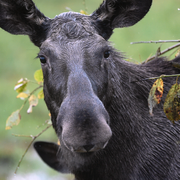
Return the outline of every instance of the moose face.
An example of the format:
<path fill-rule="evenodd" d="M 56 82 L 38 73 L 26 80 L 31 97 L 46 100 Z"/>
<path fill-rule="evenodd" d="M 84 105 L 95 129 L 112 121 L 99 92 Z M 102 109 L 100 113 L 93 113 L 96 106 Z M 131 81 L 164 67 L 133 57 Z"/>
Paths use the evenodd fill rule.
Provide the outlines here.
<path fill-rule="evenodd" d="M 108 89 L 107 62 L 111 55 L 111 48 L 105 39 L 98 35 L 95 29 L 87 25 L 90 21 L 86 16 L 83 20 L 83 15 L 72 13 L 66 13 L 55 18 L 51 25 L 52 27 L 58 25 L 58 30 L 54 32 L 55 28 L 49 32 L 49 36 L 46 41 L 43 42 L 40 48 L 39 57 L 41 61 L 44 77 L 44 90 L 46 103 L 52 115 L 52 121 L 54 127 L 63 147 L 70 151 L 78 153 L 93 152 L 105 147 L 112 134 L 109 124 L 109 116 L 103 104 L 108 100 L 105 96 Z M 65 17 L 67 22 L 63 22 Z M 74 20 L 79 18 L 80 21 Z"/>
<path fill-rule="evenodd" d="M 78 13 L 63 13 L 53 19 L 47 17 L 38 10 L 32 0 L 0 0 L 0 27 L 12 34 L 21 34 L 28 35 L 33 43 L 40 48 L 39 57 L 41 61 L 44 77 L 44 91 L 46 104 L 51 113 L 53 126 L 61 143 L 61 147 L 50 143 L 36 143 L 35 147 L 39 154 L 45 162 L 55 169 L 62 172 L 69 170 L 73 172 L 75 168 L 79 168 L 81 163 L 83 166 L 89 155 L 101 153 L 106 146 L 112 135 L 110 124 L 110 116 L 108 113 L 108 105 L 111 99 L 109 86 L 110 82 L 108 71 L 108 64 L 112 59 L 119 58 L 112 49 L 107 41 L 112 34 L 114 28 L 125 27 L 132 26 L 144 17 L 149 10 L 152 0 L 104 0 L 98 9 L 93 12 L 89 17 Z M 65 168 L 61 166 L 61 162 L 65 163 Z"/>

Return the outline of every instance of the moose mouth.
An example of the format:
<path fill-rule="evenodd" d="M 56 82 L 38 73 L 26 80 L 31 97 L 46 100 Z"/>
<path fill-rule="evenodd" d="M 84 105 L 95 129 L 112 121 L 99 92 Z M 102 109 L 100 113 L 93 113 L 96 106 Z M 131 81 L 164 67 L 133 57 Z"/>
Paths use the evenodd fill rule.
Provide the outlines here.
<path fill-rule="evenodd" d="M 100 150 L 104 149 L 108 143 L 108 141 L 104 143 L 99 143 L 95 145 L 91 144 L 77 147 L 70 146 L 68 145 L 63 141 L 66 148 L 72 152 L 73 152 L 81 154 L 91 154 Z"/>
<path fill-rule="evenodd" d="M 82 147 L 79 147 L 75 149 L 74 148 L 74 152 L 81 153 L 85 153 L 96 152 L 105 148 L 108 143 L 108 142 L 104 143 L 100 143 L 95 145 L 86 145 Z"/>

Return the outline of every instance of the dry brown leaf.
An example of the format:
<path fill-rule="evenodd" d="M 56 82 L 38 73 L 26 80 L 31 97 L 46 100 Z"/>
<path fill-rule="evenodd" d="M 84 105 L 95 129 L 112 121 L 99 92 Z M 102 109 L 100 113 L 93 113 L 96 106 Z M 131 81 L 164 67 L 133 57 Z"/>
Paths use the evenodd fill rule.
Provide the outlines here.
<path fill-rule="evenodd" d="M 164 86 L 162 78 L 160 78 L 156 80 L 151 89 L 149 94 L 148 101 L 149 111 L 152 116 L 153 114 L 153 108 L 158 104 L 162 101 L 161 100 L 163 93 L 164 88 L 162 87 Z"/>

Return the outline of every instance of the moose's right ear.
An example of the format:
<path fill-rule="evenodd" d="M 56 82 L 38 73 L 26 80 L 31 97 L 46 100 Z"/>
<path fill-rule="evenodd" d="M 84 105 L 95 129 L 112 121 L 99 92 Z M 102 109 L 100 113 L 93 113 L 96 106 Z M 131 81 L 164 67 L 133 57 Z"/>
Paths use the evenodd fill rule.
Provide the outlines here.
<path fill-rule="evenodd" d="M 152 2 L 152 0 L 104 0 L 100 7 L 90 16 L 95 20 L 95 25 L 98 30 L 99 30 L 99 34 L 103 36 L 107 40 L 111 35 L 114 28 L 118 28 L 131 26 L 133 25 L 143 18 L 149 10 L 151 6 Z"/>
<path fill-rule="evenodd" d="M 46 39 L 46 35 L 49 24 L 49 18 L 45 17 L 36 7 L 32 0 L 0 0 L 0 27 L 6 31 L 13 34 L 19 34 L 28 35 L 33 43 L 37 46 L 40 46 L 42 42 Z"/>

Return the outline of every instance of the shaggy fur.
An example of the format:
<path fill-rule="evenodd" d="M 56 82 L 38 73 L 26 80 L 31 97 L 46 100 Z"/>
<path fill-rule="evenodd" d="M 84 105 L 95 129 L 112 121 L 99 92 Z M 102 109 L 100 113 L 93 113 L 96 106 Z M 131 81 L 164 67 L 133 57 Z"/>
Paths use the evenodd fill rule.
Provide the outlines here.
<path fill-rule="evenodd" d="M 61 14 L 52 19 L 45 17 L 35 6 L 31 0 L 0 0 L 0 27 L 9 32 L 15 34 L 24 34 L 29 36 L 33 43 L 40 48 L 39 57 L 40 58 L 44 77 L 44 91 L 46 104 L 51 113 L 53 126 L 58 137 L 61 143 L 61 147 L 54 143 L 42 142 L 37 142 L 33 145 L 43 161 L 56 170 L 63 173 L 74 173 L 76 180 L 176 180 L 180 179 L 180 123 L 176 121 L 173 125 L 165 116 L 162 105 L 169 89 L 175 83 L 176 78 L 164 78 L 165 88 L 162 103 L 155 108 L 153 116 L 149 114 L 147 98 L 153 82 L 152 80 L 144 81 L 140 80 L 150 77 L 159 76 L 163 74 L 175 74 L 180 73 L 179 69 L 173 66 L 174 63 L 180 63 L 180 56 L 172 61 L 162 58 L 156 59 L 148 63 L 141 65 L 136 65 L 125 61 L 122 54 L 114 49 L 107 40 L 111 35 L 114 28 L 131 26 L 143 18 L 148 11 L 151 5 L 151 0 L 105 0 L 102 4 L 92 15 L 88 16 L 77 13 L 70 12 Z"/>

